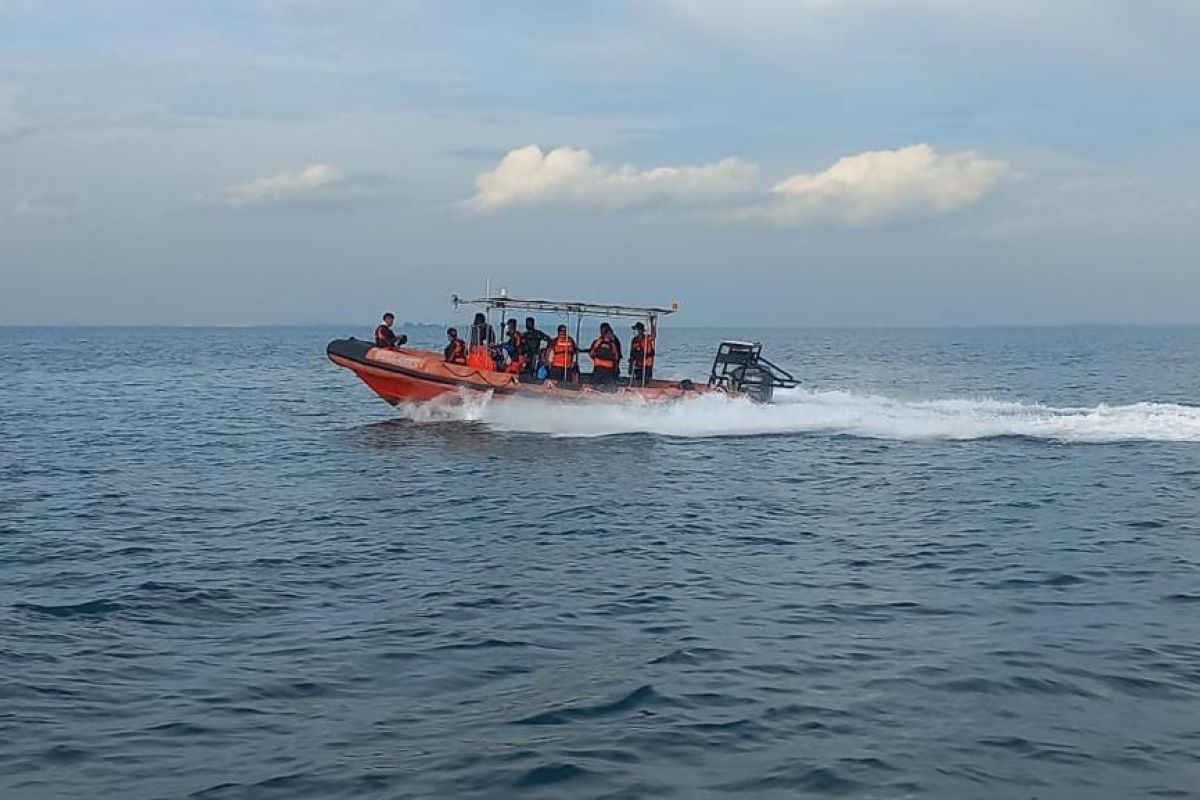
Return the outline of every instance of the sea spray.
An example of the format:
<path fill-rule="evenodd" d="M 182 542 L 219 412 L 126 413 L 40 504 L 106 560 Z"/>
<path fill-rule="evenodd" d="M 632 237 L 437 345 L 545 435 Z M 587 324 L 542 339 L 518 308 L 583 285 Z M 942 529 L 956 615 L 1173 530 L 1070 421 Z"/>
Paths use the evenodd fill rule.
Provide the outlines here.
<path fill-rule="evenodd" d="M 775 403 L 767 405 L 721 395 L 701 395 L 685 401 L 657 403 L 635 398 L 600 398 L 578 403 L 520 397 L 499 399 L 481 395 L 457 398 L 455 402 L 400 407 L 401 416 L 421 422 L 470 421 L 501 431 L 535 433 L 566 437 L 590 437 L 640 433 L 689 438 L 702 437 L 794 434 L 842 435 L 892 440 L 971 440 L 1015 436 L 1062 442 L 1098 443 L 1128 441 L 1200 442 L 1200 407 L 1148 402 L 1114 406 L 1056 407 L 1041 404 L 980 399 L 907 400 L 848 392 L 798 389 L 778 392 Z"/>

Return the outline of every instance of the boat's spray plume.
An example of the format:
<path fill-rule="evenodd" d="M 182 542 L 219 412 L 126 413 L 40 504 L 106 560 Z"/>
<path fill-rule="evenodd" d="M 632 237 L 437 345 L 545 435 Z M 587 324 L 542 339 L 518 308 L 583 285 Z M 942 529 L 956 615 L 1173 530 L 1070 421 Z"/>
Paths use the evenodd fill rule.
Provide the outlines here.
<path fill-rule="evenodd" d="M 1148 402 L 1128 405 L 1079 408 L 987 400 L 954 399 L 913 401 L 835 391 L 820 392 L 800 389 L 778 392 L 774 404 L 762 405 L 715 394 L 680 402 L 655 404 L 636 399 L 590 402 L 585 405 L 524 398 L 499 401 L 483 396 L 453 405 L 428 405 L 403 409 L 405 416 L 422 421 L 470 420 L 501 431 L 534 433 L 568 437 L 588 437 L 637 433 L 682 437 L 740 436 L 766 434 L 820 434 L 903 440 L 939 439 L 964 440 L 1017 436 L 1065 442 L 1166 441 L 1200 442 L 1200 407 Z"/>

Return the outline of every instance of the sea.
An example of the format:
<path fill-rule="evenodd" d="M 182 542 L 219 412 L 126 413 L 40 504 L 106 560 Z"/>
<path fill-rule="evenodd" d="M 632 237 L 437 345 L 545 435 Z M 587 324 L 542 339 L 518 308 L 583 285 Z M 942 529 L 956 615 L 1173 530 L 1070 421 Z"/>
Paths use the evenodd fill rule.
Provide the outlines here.
<path fill-rule="evenodd" d="M 357 328 L 2 328 L 0 341 L 0 799 L 61 798 L 956 798 L 1183 798 L 1200 796 L 1200 328 L 663 329 L 658 374 L 704 380 L 721 337 L 763 341 L 766 355 L 802 380 L 770 406 L 711 396 L 664 406 L 618 401 L 585 407 L 483 398 L 430 407 L 391 408 L 323 354 L 330 338 L 371 334 L 372 319 Z M 413 344 L 441 345 L 436 330 L 419 330 Z"/>

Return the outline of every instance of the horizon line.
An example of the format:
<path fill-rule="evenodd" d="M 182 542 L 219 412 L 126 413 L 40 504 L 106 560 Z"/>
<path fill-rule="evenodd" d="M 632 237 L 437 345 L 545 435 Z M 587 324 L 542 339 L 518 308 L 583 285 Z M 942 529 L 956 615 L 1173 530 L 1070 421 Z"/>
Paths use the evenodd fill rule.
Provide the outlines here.
<path fill-rule="evenodd" d="M 1200 327 L 1200 321 L 1165 321 L 1161 322 L 1052 322 L 939 323 L 840 323 L 818 324 L 754 324 L 732 323 L 725 325 L 668 325 L 673 329 L 709 330 L 719 327 L 759 329 L 763 330 L 828 329 L 867 329 L 962 330 L 1007 328 L 1028 329 L 1101 328 L 1177 328 Z M 255 329 L 342 328 L 355 329 L 372 327 L 361 323 L 327 322 L 271 323 L 114 323 L 59 322 L 55 323 L 0 323 L 0 329 L 43 329 L 47 328 L 98 329 L 162 329 L 170 330 L 229 329 Z M 445 323 L 406 322 L 395 327 L 399 329 L 410 328 L 445 328 Z"/>

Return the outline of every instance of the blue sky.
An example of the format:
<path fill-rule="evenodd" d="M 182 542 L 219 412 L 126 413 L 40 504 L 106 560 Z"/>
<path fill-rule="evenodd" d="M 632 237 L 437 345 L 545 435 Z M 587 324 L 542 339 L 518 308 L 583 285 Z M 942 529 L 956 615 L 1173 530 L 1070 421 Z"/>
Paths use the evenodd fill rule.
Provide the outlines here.
<path fill-rule="evenodd" d="M 285 0 L 230 2 L 0 1 L 0 325 L 44 322 L 234 324 L 372 320 L 384 305 L 409 319 L 449 320 L 448 294 L 480 289 L 486 279 L 522 294 L 633 302 L 683 301 L 689 324 L 1014 324 L 1199 322 L 1200 114 L 1193 76 L 1200 73 L 1200 4 L 1174 1 L 796 0 L 490 3 Z"/>

